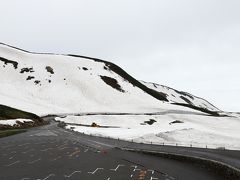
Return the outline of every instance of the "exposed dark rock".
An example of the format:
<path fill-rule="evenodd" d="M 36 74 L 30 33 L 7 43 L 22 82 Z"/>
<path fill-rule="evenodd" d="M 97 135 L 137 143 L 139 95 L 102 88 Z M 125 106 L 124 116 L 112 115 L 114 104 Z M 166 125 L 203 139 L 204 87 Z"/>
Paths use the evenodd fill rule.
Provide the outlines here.
<path fill-rule="evenodd" d="M 54 74 L 53 68 L 49 66 L 46 66 L 47 73 L 48 71 L 50 74 Z"/>
<path fill-rule="evenodd" d="M 184 122 L 179 120 L 175 120 L 175 121 L 169 123 L 169 125 L 177 123 L 184 123 Z"/>
<path fill-rule="evenodd" d="M 20 73 L 31 72 L 31 73 L 34 72 L 33 67 L 29 68 L 25 67 L 27 68 L 22 68 L 20 72 Z"/>
<path fill-rule="evenodd" d="M 186 92 L 175 90 L 176 92 L 184 96 L 186 96 L 192 99 L 193 101 L 194 99 L 194 97 L 188 93 Z"/>
<path fill-rule="evenodd" d="M 213 116 L 222 116 L 218 113 L 220 112 L 208 110 L 207 108 L 198 107 L 190 104 L 178 103 L 171 103 L 173 104 L 182 106 L 191 108 L 205 113 L 209 114 Z"/>
<path fill-rule="evenodd" d="M 40 80 L 35 80 L 34 82 L 36 85 L 40 83 Z"/>
<path fill-rule="evenodd" d="M 101 127 L 99 125 L 93 122 L 91 125 L 91 127 Z"/>
<path fill-rule="evenodd" d="M 26 80 L 30 80 L 36 78 L 33 76 L 28 76 Z"/>
<path fill-rule="evenodd" d="M 121 92 L 125 92 L 118 83 L 119 82 L 115 79 L 110 77 L 104 76 L 100 76 L 103 81 L 108 85 L 117 90 Z"/>
<path fill-rule="evenodd" d="M 89 70 L 87 69 L 89 68 L 83 67 L 81 68 L 85 71 Z"/>
<path fill-rule="evenodd" d="M 156 120 L 152 119 L 148 120 L 150 121 L 145 121 L 143 122 L 149 125 L 151 125 L 155 123 L 156 122 L 158 122 Z"/>
<path fill-rule="evenodd" d="M 192 103 L 190 100 L 183 96 L 180 96 L 181 100 L 182 99 L 187 103 L 191 105 Z"/>
<path fill-rule="evenodd" d="M 10 64 L 12 64 L 15 69 L 17 69 L 18 65 L 18 62 L 6 59 L 2 57 L 0 57 L 0 61 L 4 62 L 5 65 Z"/>

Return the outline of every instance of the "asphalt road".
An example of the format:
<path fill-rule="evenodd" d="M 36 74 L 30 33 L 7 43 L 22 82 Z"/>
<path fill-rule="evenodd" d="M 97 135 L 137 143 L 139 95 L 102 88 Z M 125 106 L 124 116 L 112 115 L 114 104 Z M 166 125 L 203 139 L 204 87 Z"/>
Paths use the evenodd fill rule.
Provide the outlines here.
<path fill-rule="evenodd" d="M 137 153 L 125 151 L 115 148 L 119 142 L 101 138 L 91 137 L 67 131 L 58 127 L 56 122 L 49 125 L 31 129 L 28 132 L 0 139 L 0 180 L 67 180 L 128 180 L 170 180 L 181 179 L 186 180 L 191 179 L 198 180 L 203 180 L 214 179 L 218 180 L 225 179 L 211 171 L 194 164 Z"/>

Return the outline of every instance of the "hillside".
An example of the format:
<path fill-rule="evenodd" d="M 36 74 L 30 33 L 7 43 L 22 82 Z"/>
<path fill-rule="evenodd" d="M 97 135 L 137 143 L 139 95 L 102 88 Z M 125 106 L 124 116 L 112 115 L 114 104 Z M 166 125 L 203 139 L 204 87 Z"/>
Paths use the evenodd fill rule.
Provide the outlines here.
<path fill-rule="evenodd" d="M 151 83 L 142 81 L 140 82 L 149 88 L 161 93 L 163 93 L 166 95 L 166 99 L 171 103 L 185 106 L 195 108 L 195 109 L 200 108 L 198 109 L 204 111 L 216 112 L 220 112 L 220 110 L 216 107 L 206 100 L 202 98 L 195 96 L 189 93 L 183 91 L 179 91 L 175 89 L 162 85 L 157 84 L 155 83 Z"/>
<path fill-rule="evenodd" d="M 45 54 L 32 53 L 10 46 L 4 44 L 0 44 L 0 77 L 5 77 L 0 79 L 1 86 L 0 89 L 0 103 L 27 111 L 35 113 L 39 115 L 55 113 L 68 113 L 91 112 L 156 112 L 170 110 L 195 111 L 188 108 L 182 107 L 182 101 L 173 101 L 178 105 L 171 105 L 172 101 L 168 98 L 169 93 L 158 89 L 150 88 L 145 84 L 138 81 L 116 65 L 112 63 L 98 59 L 81 56 L 71 55 Z M 216 108 L 209 108 L 208 111 L 197 105 L 201 109 L 196 109 L 194 103 L 190 108 L 203 111 L 215 115 Z"/>
<path fill-rule="evenodd" d="M 44 124 L 44 121 L 38 116 L 34 114 L 6 106 L 0 104 L 0 130 L 5 129 L 20 128 L 24 128 L 41 125 Z"/>

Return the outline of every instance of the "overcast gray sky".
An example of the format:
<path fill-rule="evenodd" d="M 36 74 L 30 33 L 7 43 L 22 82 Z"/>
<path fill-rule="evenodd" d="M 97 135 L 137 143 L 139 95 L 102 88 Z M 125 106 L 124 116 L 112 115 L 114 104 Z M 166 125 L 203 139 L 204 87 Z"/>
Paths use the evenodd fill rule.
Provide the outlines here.
<path fill-rule="evenodd" d="M 240 0 L 234 0 L 84 0 L 0 0 L 0 23 L 0 41 L 32 51 L 39 52 L 71 53 L 101 58 L 111 61 L 119 65 L 138 79 L 154 82 L 189 92 L 207 99 L 223 110 L 234 111 L 240 111 Z"/>

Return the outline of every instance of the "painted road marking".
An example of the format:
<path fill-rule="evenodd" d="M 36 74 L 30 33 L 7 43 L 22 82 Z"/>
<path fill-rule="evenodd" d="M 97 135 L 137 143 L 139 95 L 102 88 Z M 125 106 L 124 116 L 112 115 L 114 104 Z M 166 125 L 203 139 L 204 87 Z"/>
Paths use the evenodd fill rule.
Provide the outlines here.
<path fill-rule="evenodd" d="M 39 180 L 46 180 L 53 176 L 55 176 L 55 174 L 51 174 L 49 175 L 43 179 L 36 179 Z"/>
<path fill-rule="evenodd" d="M 25 154 L 29 152 L 35 150 L 33 149 L 30 150 L 22 152 L 24 154 Z"/>
<path fill-rule="evenodd" d="M 66 143 L 63 144 L 58 146 L 58 145 L 55 146 L 59 148 L 57 149 L 60 149 L 66 146 L 68 144 Z"/>
<path fill-rule="evenodd" d="M 90 149 L 85 149 L 84 152 L 85 153 Z"/>
<path fill-rule="evenodd" d="M 153 175 L 155 171 L 153 170 L 146 170 L 152 173 Z"/>
<path fill-rule="evenodd" d="M 37 159 L 33 161 L 28 162 L 28 164 L 33 164 L 41 160 L 41 158 Z"/>
<path fill-rule="evenodd" d="M 87 140 L 87 141 L 96 143 L 97 144 L 104 146 L 110 147 L 114 147 L 114 146 L 107 144 L 99 142 L 92 140 Z M 102 146 L 98 146 L 93 144 L 91 144 L 97 147 L 101 147 Z"/>
<path fill-rule="evenodd" d="M 69 178 L 76 173 L 81 173 L 81 171 L 75 171 L 73 172 L 69 175 L 63 175 L 67 178 Z"/>
<path fill-rule="evenodd" d="M 130 166 L 135 168 L 133 170 L 134 172 L 138 170 L 140 171 L 142 169 L 137 169 L 137 166 Z"/>
<path fill-rule="evenodd" d="M 70 147 L 63 147 L 58 150 L 63 150 L 68 148 Z"/>
<path fill-rule="evenodd" d="M 20 162 L 21 161 L 16 161 L 10 164 L 4 166 L 8 167 L 11 166 Z"/>
<path fill-rule="evenodd" d="M 90 174 L 94 174 L 99 170 L 103 170 L 103 168 L 97 168 L 96 170 L 92 172 L 87 172 Z"/>
<path fill-rule="evenodd" d="M 54 148 L 49 148 L 41 150 L 43 152 L 53 149 Z"/>
<path fill-rule="evenodd" d="M 26 144 L 22 144 L 18 145 L 19 147 L 24 146 L 29 144 L 31 143 L 24 143 Z"/>
<path fill-rule="evenodd" d="M 151 177 L 150 180 L 157 180 L 158 178 Z"/>
<path fill-rule="evenodd" d="M 109 180 L 110 180 L 110 178 L 106 179 Z"/>
<path fill-rule="evenodd" d="M 49 161 L 55 161 L 61 158 L 61 156 L 58 156 L 58 157 L 52 160 Z"/>
<path fill-rule="evenodd" d="M 17 151 L 13 151 L 8 154 L 10 155 L 11 154 L 15 154 L 16 152 Z"/>
<path fill-rule="evenodd" d="M 80 154 L 80 150 L 77 148 L 74 149 L 77 151 L 75 151 L 69 155 L 67 156 L 71 157 L 78 154 L 79 152 Z"/>
<path fill-rule="evenodd" d="M 8 159 L 10 160 L 14 158 L 15 157 L 13 156 Z"/>
<path fill-rule="evenodd" d="M 23 178 L 20 180 L 30 180 L 32 178 Z"/>
<path fill-rule="evenodd" d="M 109 170 L 116 171 L 117 171 L 118 168 L 122 166 L 125 166 L 120 164 L 118 165 L 117 166 L 115 169 L 111 169 Z"/>

